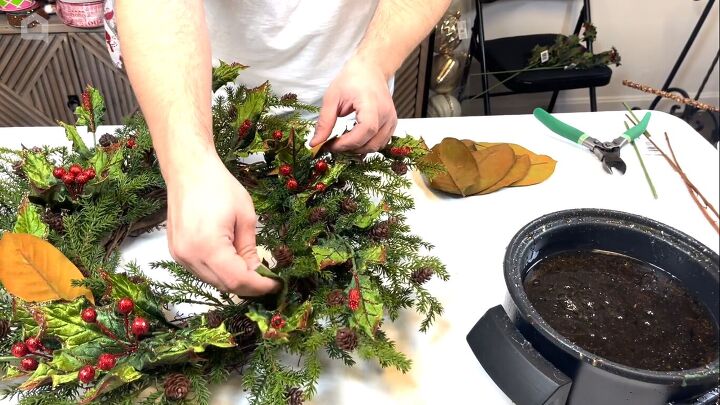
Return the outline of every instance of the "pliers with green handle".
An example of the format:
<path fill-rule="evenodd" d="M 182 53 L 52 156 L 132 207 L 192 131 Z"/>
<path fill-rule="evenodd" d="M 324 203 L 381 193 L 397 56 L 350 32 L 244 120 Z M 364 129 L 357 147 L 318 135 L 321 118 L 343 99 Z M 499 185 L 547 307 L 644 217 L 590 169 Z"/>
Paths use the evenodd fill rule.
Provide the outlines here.
<path fill-rule="evenodd" d="M 536 108 L 533 113 L 536 118 L 547 127 L 554 132 L 572 141 L 587 147 L 602 162 L 603 168 L 611 175 L 614 168 L 622 174 L 626 172 L 626 165 L 620 156 L 620 152 L 621 148 L 635 139 L 645 132 L 647 126 L 650 119 L 650 112 L 646 113 L 642 120 L 635 126 L 630 128 L 617 138 L 611 142 L 602 142 L 571 126 L 559 120 L 541 108 Z"/>

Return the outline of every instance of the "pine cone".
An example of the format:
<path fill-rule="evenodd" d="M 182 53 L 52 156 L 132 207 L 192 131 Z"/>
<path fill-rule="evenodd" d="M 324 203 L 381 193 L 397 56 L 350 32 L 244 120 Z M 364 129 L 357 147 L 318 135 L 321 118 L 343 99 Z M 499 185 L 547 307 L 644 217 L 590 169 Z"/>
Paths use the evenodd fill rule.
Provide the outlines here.
<path fill-rule="evenodd" d="M 237 107 L 233 104 L 232 103 L 228 109 L 228 117 L 230 121 L 235 121 L 237 118 Z"/>
<path fill-rule="evenodd" d="M 412 282 L 418 285 L 424 284 L 426 282 L 430 280 L 434 273 L 433 269 L 429 268 L 421 268 L 416 270 L 412 273 L 410 278 Z"/>
<path fill-rule="evenodd" d="M 220 326 L 224 320 L 220 311 L 214 310 L 213 310 L 206 313 L 206 318 L 208 327 L 212 328 L 216 328 Z"/>
<path fill-rule="evenodd" d="M 176 401 L 185 399 L 190 391 L 190 385 L 191 383 L 189 379 L 186 375 L 179 373 L 173 373 L 166 376 L 164 383 L 164 387 L 165 395 L 167 399 Z"/>
<path fill-rule="evenodd" d="M 19 161 L 15 161 L 12 165 L 12 167 L 14 174 L 20 178 L 26 178 L 26 175 L 23 169 L 25 164 L 24 161 L 20 160 Z"/>
<path fill-rule="evenodd" d="M 63 217 L 64 217 L 62 213 L 58 213 L 48 210 L 43 214 L 43 221 L 53 230 L 59 234 L 63 234 L 65 230 L 64 228 Z"/>
<path fill-rule="evenodd" d="M 259 332 L 259 330 L 256 323 L 243 314 L 238 314 L 226 320 L 226 325 L 229 332 L 237 336 L 242 341 L 246 341 L 256 337 Z"/>
<path fill-rule="evenodd" d="M 345 303 L 345 295 L 343 291 L 339 290 L 334 290 L 327 294 L 326 300 L 327 306 L 334 307 L 343 306 Z"/>
<path fill-rule="evenodd" d="M 389 225 L 387 221 L 383 221 L 378 223 L 372 228 L 370 232 L 372 237 L 376 239 L 384 239 L 388 237 L 390 232 Z"/>
<path fill-rule="evenodd" d="M 297 100 L 297 95 L 293 93 L 286 93 L 281 97 L 281 101 L 284 102 L 296 102 Z"/>
<path fill-rule="evenodd" d="M 302 390 L 296 387 L 289 389 L 286 394 L 287 404 L 290 405 L 302 405 L 304 401 L 303 398 L 304 394 Z"/>
<path fill-rule="evenodd" d="M 327 214 L 327 209 L 324 207 L 315 207 L 313 208 L 312 208 L 309 215 L 309 219 L 311 223 L 316 223 L 320 222 L 324 220 Z"/>
<path fill-rule="evenodd" d="M 278 267 L 288 267 L 293 264 L 294 256 L 292 250 L 286 245 L 280 245 L 273 250 L 273 256 L 277 262 Z"/>
<path fill-rule="evenodd" d="M 128 280 L 134 284 L 138 285 L 142 285 L 147 283 L 147 279 L 144 277 L 139 275 L 136 275 L 128 277 Z"/>
<path fill-rule="evenodd" d="M 401 161 L 397 160 L 393 161 L 391 165 L 391 169 L 398 175 L 404 175 L 407 173 L 408 169 L 407 164 Z"/>
<path fill-rule="evenodd" d="M 337 346 L 341 349 L 348 351 L 354 350 L 357 346 L 357 336 L 355 332 L 349 328 L 345 327 L 337 330 L 335 341 Z"/>
<path fill-rule="evenodd" d="M 351 214 L 356 212 L 358 207 L 357 203 L 356 202 L 353 198 L 349 196 L 342 200 L 341 204 L 341 208 L 344 213 Z"/>
<path fill-rule="evenodd" d="M 0 340 L 2 340 L 6 337 L 7 337 L 10 332 L 10 324 L 8 320 L 4 319 L 0 319 Z"/>
<path fill-rule="evenodd" d="M 98 142 L 100 146 L 104 147 L 108 147 L 118 142 L 117 138 L 109 133 L 105 133 L 107 134 L 104 134 L 100 137 Z"/>

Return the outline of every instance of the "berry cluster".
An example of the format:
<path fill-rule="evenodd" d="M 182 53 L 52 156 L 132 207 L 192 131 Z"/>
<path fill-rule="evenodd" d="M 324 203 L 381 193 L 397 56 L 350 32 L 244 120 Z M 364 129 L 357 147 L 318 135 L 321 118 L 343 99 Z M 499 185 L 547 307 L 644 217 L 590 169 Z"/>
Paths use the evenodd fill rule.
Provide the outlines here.
<path fill-rule="evenodd" d="M 50 351 L 46 348 L 44 346 L 39 338 L 35 337 L 29 337 L 23 342 L 17 342 L 11 347 L 11 352 L 14 357 L 21 358 L 20 366 L 21 370 L 28 372 L 33 371 L 39 366 L 38 357 L 50 358 Z"/>
<path fill-rule="evenodd" d="M 249 133 L 252 128 L 253 124 L 252 120 L 246 119 L 245 119 L 238 129 L 238 137 L 241 139 L 245 138 Z"/>
<path fill-rule="evenodd" d="M 349 290 L 348 295 L 347 303 L 350 310 L 355 311 L 359 308 L 360 303 L 361 299 L 361 295 L 359 289 L 357 288 L 353 288 Z"/>
<path fill-rule="evenodd" d="M 85 185 L 96 177 L 96 173 L 93 167 L 83 168 L 77 164 L 73 164 L 67 169 L 63 167 L 57 167 L 53 169 L 53 176 L 64 184 L 73 199 L 74 199 L 83 192 Z"/>
<path fill-rule="evenodd" d="M 296 178 L 292 177 L 293 171 L 293 167 L 288 164 L 283 164 L 277 169 L 280 175 L 287 178 L 285 185 L 287 189 L 292 192 L 306 190 L 311 185 L 315 192 L 324 192 L 327 188 L 326 184 L 319 182 L 315 183 L 317 179 L 330 168 L 326 160 L 319 160 L 314 163 L 312 174 L 308 181 L 308 186 L 300 190 L 300 185 Z"/>
<path fill-rule="evenodd" d="M 394 146 L 389 149 L 389 155 L 393 160 L 391 168 L 396 174 L 400 175 L 404 175 L 408 172 L 408 167 L 405 160 L 412 153 L 412 149 L 408 146 Z"/>
<path fill-rule="evenodd" d="M 137 349 L 138 342 L 142 336 L 149 334 L 150 330 L 150 323 L 145 319 L 139 316 L 135 316 L 131 324 L 129 321 L 129 315 L 133 313 L 134 307 L 134 303 L 132 299 L 126 297 L 119 300 L 117 304 L 117 312 L 124 316 L 127 342 L 116 336 L 104 325 L 98 320 L 95 308 L 91 307 L 85 308 L 81 313 L 81 317 L 83 321 L 90 324 L 94 324 L 107 336 L 115 341 L 121 346 L 125 348 L 125 352 L 119 355 L 108 353 L 103 353 L 98 357 L 95 365 L 88 364 L 83 366 L 78 373 L 78 379 L 85 384 L 89 384 L 95 379 L 96 369 L 104 371 L 108 371 L 114 368 L 119 357 L 132 353 Z M 134 339 L 130 339 L 130 334 L 134 335 Z"/>

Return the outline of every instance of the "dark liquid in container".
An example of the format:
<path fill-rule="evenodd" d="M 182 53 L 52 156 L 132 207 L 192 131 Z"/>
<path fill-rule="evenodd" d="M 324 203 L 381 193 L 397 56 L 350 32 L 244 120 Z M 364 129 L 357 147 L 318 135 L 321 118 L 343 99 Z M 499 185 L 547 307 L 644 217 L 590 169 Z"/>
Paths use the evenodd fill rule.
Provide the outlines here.
<path fill-rule="evenodd" d="M 708 309 L 694 298 L 678 280 L 656 267 L 629 257 L 600 251 L 570 251 L 556 254 L 540 260 L 532 266 L 524 282 L 526 293 L 532 304 L 546 322 L 559 333 L 583 349 L 609 360 L 640 369 L 660 371 L 676 371 L 705 366 L 718 358 L 718 329 Z"/>

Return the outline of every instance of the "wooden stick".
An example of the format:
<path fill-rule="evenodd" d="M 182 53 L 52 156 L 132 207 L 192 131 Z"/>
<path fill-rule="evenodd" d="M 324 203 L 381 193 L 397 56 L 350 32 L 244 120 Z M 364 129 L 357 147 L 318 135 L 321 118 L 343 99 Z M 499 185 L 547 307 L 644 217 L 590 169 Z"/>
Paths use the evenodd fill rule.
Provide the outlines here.
<path fill-rule="evenodd" d="M 641 91 L 665 98 L 671 99 L 677 102 L 685 105 L 689 105 L 698 109 L 716 112 L 720 112 L 719 108 L 709 104 L 700 102 L 694 99 L 683 97 L 677 94 L 661 90 L 648 86 L 640 84 L 627 80 L 623 80 L 623 85 Z"/>

